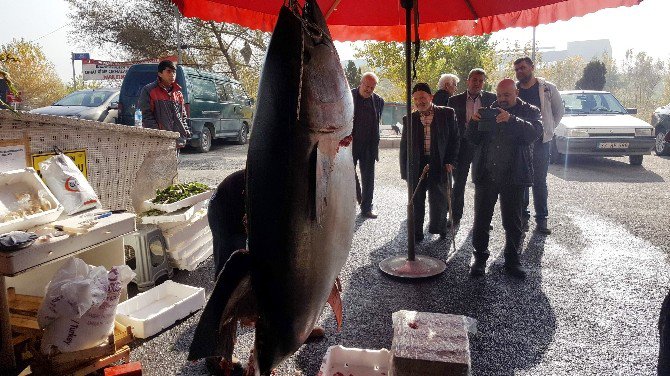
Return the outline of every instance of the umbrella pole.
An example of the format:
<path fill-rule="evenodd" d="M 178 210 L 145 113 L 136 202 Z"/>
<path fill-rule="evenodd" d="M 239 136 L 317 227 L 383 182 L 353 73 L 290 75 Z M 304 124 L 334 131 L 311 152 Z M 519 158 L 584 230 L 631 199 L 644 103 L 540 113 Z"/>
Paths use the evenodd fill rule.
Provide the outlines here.
<path fill-rule="evenodd" d="M 407 278 L 422 278 L 435 276 L 443 272 L 446 268 L 446 264 L 441 260 L 427 256 L 416 256 L 415 251 L 415 225 L 413 195 L 416 187 L 420 184 L 412 181 L 412 175 L 410 174 L 412 162 L 416 156 L 413 155 L 413 138 L 411 110 L 411 102 L 412 98 L 411 93 L 412 79 L 411 74 L 412 70 L 411 47 L 412 38 L 411 29 L 412 24 L 411 15 L 414 5 L 414 0 L 400 0 L 401 6 L 406 10 L 406 35 L 405 48 L 406 70 L 406 122 L 405 126 L 408 127 L 407 136 L 407 165 L 408 169 L 407 174 L 408 194 L 407 217 L 407 239 L 408 243 L 407 252 L 407 257 L 399 256 L 392 256 L 380 262 L 379 267 L 385 273 L 396 277 Z"/>

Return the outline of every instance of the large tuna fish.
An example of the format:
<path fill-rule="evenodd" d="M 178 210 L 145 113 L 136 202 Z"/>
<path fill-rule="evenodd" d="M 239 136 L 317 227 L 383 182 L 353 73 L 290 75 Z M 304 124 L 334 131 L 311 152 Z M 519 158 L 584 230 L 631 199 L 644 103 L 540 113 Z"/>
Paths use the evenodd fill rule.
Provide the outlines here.
<path fill-rule="evenodd" d="M 266 375 L 283 360 L 295 352 L 306 340 L 322 311 L 350 249 L 355 220 L 355 176 L 350 146 L 353 112 L 352 97 L 337 54 L 320 9 L 314 0 L 307 0 L 301 16 L 297 7 L 282 7 L 267 53 L 259 88 L 257 107 L 247 159 L 247 207 L 249 252 L 235 252 L 224 267 L 198 325 L 190 350 L 189 360 L 214 355 L 223 355 L 225 359 L 231 359 L 237 319 L 248 318 L 256 322 L 254 354 L 257 375 Z"/>

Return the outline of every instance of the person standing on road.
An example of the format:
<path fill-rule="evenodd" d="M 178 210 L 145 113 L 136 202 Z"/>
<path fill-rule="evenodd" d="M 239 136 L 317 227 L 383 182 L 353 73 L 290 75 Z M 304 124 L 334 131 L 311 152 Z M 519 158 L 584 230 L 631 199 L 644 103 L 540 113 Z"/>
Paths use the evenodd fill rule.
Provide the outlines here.
<path fill-rule="evenodd" d="M 448 100 L 455 94 L 459 81 L 459 77 L 454 74 L 442 74 L 438 82 L 438 89 L 433 97 L 433 104 L 439 106 L 447 106 Z"/>
<path fill-rule="evenodd" d="M 455 229 L 459 226 L 462 216 L 464 208 L 464 194 L 471 163 L 473 156 L 473 147 L 468 141 L 466 137 L 466 129 L 474 114 L 478 112 L 479 108 L 491 106 L 496 99 L 496 95 L 492 92 L 482 91 L 486 78 L 486 72 L 480 68 L 474 68 L 469 73 L 467 81 L 467 90 L 449 99 L 448 106 L 453 108 L 455 111 L 459 129 L 459 133 L 461 137 L 460 142 L 458 158 L 456 164 L 454 180 L 454 192 L 452 212 L 453 217 L 452 219 Z"/>
<path fill-rule="evenodd" d="M 423 240 L 423 227 L 425 212 L 426 191 L 428 192 L 429 208 L 429 232 L 433 234 L 439 234 L 441 238 L 446 237 L 448 205 L 447 200 L 447 174 L 452 172 L 458 154 L 459 138 L 454 110 L 448 107 L 436 106 L 432 103 L 432 97 L 430 87 L 425 83 L 417 83 L 412 90 L 413 102 L 417 110 L 412 113 L 412 144 L 408 146 L 407 131 L 407 116 L 403 117 L 403 127 L 400 148 L 400 160 L 401 178 L 411 184 L 412 191 L 416 190 L 414 209 L 415 241 L 419 242 Z M 429 166 L 428 177 L 417 187 L 423 168 Z M 411 147 L 413 160 L 408 161 L 407 157 Z"/>
<path fill-rule="evenodd" d="M 504 252 L 505 261 L 504 268 L 507 273 L 516 278 L 525 278 L 526 273 L 520 263 L 519 257 L 522 235 L 522 220 L 521 216 L 524 188 L 532 184 L 533 176 L 531 156 L 531 146 L 542 134 L 542 126 L 539 109 L 517 98 L 518 92 L 513 79 L 503 79 L 497 86 L 497 100 L 492 107 L 497 107 L 499 112 L 491 129 L 479 130 L 481 116 L 479 112 L 475 113 L 467 129 L 467 137 L 475 146 L 472 169 L 475 192 L 473 238 L 474 253 L 470 271 L 470 276 L 481 276 L 485 275 L 486 261 L 489 256 L 488 246 L 490 237 L 489 228 L 496 203 L 500 196 L 500 207 L 502 222 L 506 237 Z"/>
<path fill-rule="evenodd" d="M 352 152 L 355 167 L 360 162 L 361 181 L 362 191 L 360 204 L 362 217 L 376 219 L 378 215 L 373 212 L 373 202 L 375 167 L 375 162 L 379 160 L 378 153 L 380 138 L 379 126 L 384 105 L 384 100 L 374 92 L 379 79 L 373 72 L 365 72 L 361 78 L 360 85 L 352 90 L 354 106 L 354 115 L 352 137 Z"/>
<path fill-rule="evenodd" d="M 537 107 L 541 110 L 543 129 L 543 136 L 533 144 L 533 163 L 534 175 L 532 188 L 536 225 L 535 231 L 542 234 L 549 235 L 551 231 L 548 226 L 548 199 L 547 176 L 550 154 L 550 142 L 552 141 L 555 127 L 559 124 L 564 114 L 564 108 L 560 94 L 554 84 L 540 77 L 534 77 L 534 62 L 528 56 L 515 60 L 514 65 L 520 99 Z M 529 188 L 526 188 L 524 193 L 523 212 L 523 230 L 527 231 L 530 217 L 529 204 Z"/>
<path fill-rule="evenodd" d="M 180 133 L 181 137 L 177 141 L 177 147 L 184 147 L 187 139 L 191 136 L 186 120 L 187 116 L 183 97 L 180 86 L 176 82 L 176 66 L 174 62 L 169 60 L 163 60 L 158 65 L 158 77 L 156 81 L 146 85 L 141 89 L 138 100 L 138 106 L 141 110 L 142 114 L 142 126 L 148 128 L 172 131 Z"/>

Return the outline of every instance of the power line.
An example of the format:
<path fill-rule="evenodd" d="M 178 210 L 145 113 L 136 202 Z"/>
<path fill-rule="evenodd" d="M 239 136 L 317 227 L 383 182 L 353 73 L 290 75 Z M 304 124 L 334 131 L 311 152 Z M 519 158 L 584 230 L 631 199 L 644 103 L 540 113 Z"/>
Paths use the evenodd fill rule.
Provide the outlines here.
<path fill-rule="evenodd" d="M 29 43 L 32 43 L 37 41 L 54 33 L 60 30 L 69 25 L 70 25 L 70 22 L 67 23 L 56 29 L 35 39 L 30 41 Z"/>

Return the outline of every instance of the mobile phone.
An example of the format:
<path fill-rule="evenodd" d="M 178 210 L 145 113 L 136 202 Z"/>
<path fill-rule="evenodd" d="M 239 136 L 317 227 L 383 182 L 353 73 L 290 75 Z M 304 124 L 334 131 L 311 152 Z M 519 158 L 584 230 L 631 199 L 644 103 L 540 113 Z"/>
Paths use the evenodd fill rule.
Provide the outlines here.
<path fill-rule="evenodd" d="M 487 132 L 491 131 L 495 127 L 496 123 L 495 119 L 500 112 L 497 108 L 479 108 L 478 111 L 481 117 L 478 127 L 479 131 Z"/>

